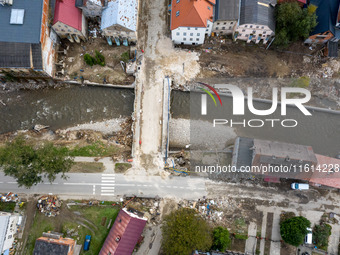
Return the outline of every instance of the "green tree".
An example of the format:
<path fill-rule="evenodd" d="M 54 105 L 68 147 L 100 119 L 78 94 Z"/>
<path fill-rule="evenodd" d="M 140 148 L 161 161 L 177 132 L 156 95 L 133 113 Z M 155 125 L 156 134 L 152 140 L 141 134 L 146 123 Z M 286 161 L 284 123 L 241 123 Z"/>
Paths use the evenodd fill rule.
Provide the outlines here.
<path fill-rule="evenodd" d="M 62 178 L 66 178 L 65 173 L 69 171 L 73 164 L 73 159 L 68 157 L 67 156 L 67 152 L 61 148 L 54 147 L 51 143 L 44 144 L 42 147 L 36 149 L 25 141 L 22 137 L 18 137 L 12 143 L 8 142 L 5 146 L 0 148 L 0 166 L 3 168 L 5 175 L 14 177 L 17 181 L 19 186 L 24 186 L 28 188 L 43 181 L 43 177 L 47 178 L 52 183 L 55 179 L 57 174 L 61 174 Z"/>
<path fill-rule="evenodd" d="M 297 216 L 299 217 L 294 217 L 286 220 L 284 221 L 280 224 L 280 233 L 283 240 L 287 243 L 297 247 L 297 246 L 301 245 L 304 241 L 304 239 L 308 232 L 307 227 L 308 229 L 311 225 L 310 221 L 305 218 L 301 216 Z"/>
<path fill-rule="evenodd" d="M 96 63 L 102 66 L 105 66 L 105 58 L 100 52 L 96 50 L 95 53 L 95 59 Z"/>
<path fill-rule="evenodd" d="M 281 45 L 285 46 L 292 42 L 296 41 L 300 39 L 306 39 L 317 24 L 317 17 L 314 11 L 306 8 L 302 9 L 297 2 L 286 2 L 278 5 L 276 12 L 276 36 L 274 43 L 277 45 Z"/>
<path fill-rule="evenodd" d="M 191 254 L 196 249 L 205 251 L 210 249 L 212 242 L 211 230 L 207 223 L 195 210 L 186 208 L 182 208 L 173 212 L 169 215 L 165 217 L 164 222 L 162 227 L 163 235 L 163 240 L 162 245 L 164 254 L 169 255 L 177 255 L 179 254 L 184 255 Z"/>
<path fill-rule="evenodd" d="M 213 230 L 213 244 L 212 249 L 222 251 L 224 252 L 226 249 L 230 247 L 231 242 L 230 238 L 230 234 L 227 228 L 219 227 L 218 227 Z"/>
<path fill-rule="evenodd" d="M 331 236 L 331 231 L 332 227 L 328 224 L 323 224 L 317 225 L 314 227 L 313 232 L 313 242 L 315 242 L 316 246 L 320 248 L 321 249 L 327 250 L 328 245 L 328 241 L 330 234 Z"/>
<path fill-rule="evenodd" d="M 84 56 L 84 59 L 85 63 L 91 66 L 95 65 L 96 63 L 96 59 L 89 54 L 87 52 Z"/>

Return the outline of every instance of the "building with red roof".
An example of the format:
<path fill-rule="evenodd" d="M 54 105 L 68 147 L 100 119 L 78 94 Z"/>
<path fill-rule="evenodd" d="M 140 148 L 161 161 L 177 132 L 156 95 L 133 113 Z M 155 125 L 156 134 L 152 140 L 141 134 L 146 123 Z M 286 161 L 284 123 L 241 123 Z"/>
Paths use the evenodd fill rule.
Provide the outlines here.
<path fill-rule="evenodd" d="M 171 35 L 172 39 L 175 44 L 198 45 L 204 43 L 205 35 L 211 36 L 211 34 L 213 23 L 213 11 L 215 3 L 215 0 L 173 0 L 171 7 Z"/>
<path fill-rule="evenodd" d="M 100 255 L 123 255 L 132 254 L 135 246 L 140 238 L 147 221 L 147 219 L 133 211 L 123 208 L 119 213 L 109 233 L 99 254 Z"/>
<path fill-rule="evenodd" d="M 85 17 L 80 9 L 76 8 L 75 1 L 77 0 L 56 0 L 55 7 L 55 11 L 53 23 L 53 28 L 56 33 L 62 38 L 68 38 L 71 42 L 75 41 L 79 43 L 80 39 L 85 41 L 87 39 L 86 32 L 86 22 Z"/>

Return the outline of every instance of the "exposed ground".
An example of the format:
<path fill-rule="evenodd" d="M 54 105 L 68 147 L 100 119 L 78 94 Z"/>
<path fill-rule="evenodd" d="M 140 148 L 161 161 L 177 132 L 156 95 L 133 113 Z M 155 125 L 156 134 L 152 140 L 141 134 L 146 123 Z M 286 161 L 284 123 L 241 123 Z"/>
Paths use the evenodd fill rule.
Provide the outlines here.
<path fill-rule="evenodd" d="M 124 72 L 120 63 L 122 54 L 126 52 L 130 53 L 130 47 L 122 46 L 110 46 L 104 38 L 92 38 L 85 42 L 77 43 L 72 43 L 67 40 L 63 40 L 62 43 L 61 49 L 68 48 L 66 57 L 63 53 L 59 53 L 59 60 L 64 59 L 66 65 L 65 70 L 65 78 L 74 80 L 82 81 L 81 77 L 91 82 L 100 83 L 105 83 L 123 85 L 129 85 L 133 83 L 134 77 L 128 75 Z M 103 54 L 105 58 L 106 65 L 103 67 L 99 65 L 90 66 L 85 63 L 84 58 L 84 54 L 88 53 L 94 57 L 96 50 Z"/>
<path fill-rule="evenodd" d="M 71 169 L 69 172 L 72 173 L 100 173 L 104 171 L 105 170 L 104 167 L 103 163 L 99 162 L 77 162 Z"/>

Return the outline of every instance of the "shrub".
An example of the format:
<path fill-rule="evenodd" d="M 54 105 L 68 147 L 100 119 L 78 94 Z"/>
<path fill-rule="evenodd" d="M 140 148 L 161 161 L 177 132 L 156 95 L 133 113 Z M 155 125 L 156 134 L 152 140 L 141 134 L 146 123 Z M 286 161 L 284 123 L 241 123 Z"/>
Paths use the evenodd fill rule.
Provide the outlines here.
<path fill-rule="evenodd" d="M 95 65 L 96 63 L 96 59 L 91 56 L 91 55 L 87 53 L 84 55 L 84 59 L 85 63 L 91 66 Z"/>
<path fill-rule="evenodd" d="M 228 229 L 222 227 L 218 227 L 213 230 L 213 244 L 212 249 L 221 251 L 225 251 L 228 247 L 229 248 L 231 243 L 230 236 Z"/>
<path fill-rule="evenodd" d="M 96 63 L 102 66 L 105 66 L 105 58 L 100 52 L 96 50 L 95 53 L 95 59 Z"/>
<path fill-rule="evenodd" d="M 128 62 L 130 58 L 129 56 L 129 52 L 127 51 L 121 54 L 121 61 Z"/>
<path fill-rule="evenodd" d="M 313 230 L 313 241 L 316 245 L 316 246 L 320 248 L 320 249 L 327 250 L 328 245 L 328 241 L 330 234 L 331 236 L 331 231 L 332 227 L 328 224 L 319 224 L 321 225 L 316 225 Z"/>

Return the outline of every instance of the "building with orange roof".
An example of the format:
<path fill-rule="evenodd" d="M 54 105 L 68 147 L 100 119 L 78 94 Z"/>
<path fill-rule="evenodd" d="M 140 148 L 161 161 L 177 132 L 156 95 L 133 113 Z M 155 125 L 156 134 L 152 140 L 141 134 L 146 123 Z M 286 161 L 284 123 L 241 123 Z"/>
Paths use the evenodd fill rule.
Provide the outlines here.
<path fill-rule="evenodd" d="M 317 154 L 315 154 L 318 161 L 318 165 L 317 166 L 313 171 L 312 177 L 309 179 L 309 183 L 315 186 L 326 186 L 334 188 L 340 189 L 340 159 L 334 158 L 329 157 Z"/>
<path fill-rule="evenodd" d="M 203 44 L 206 35 L 209 36 L 211 35 L 213 24 L 213 15 L 215 0 L 173 0 L 171 6 L 171 36 L 172 40 L 175 44 L 192 45 L 196 45 Z"/>
<path fill-rule="evenodd" d="M 33 250 L 33 255 L 79 255 L 81 247 L 81 245 L 77 245 L 75 240 L 70 238 L 63 238 L 61 233 L 53 232 L 49 232 L 47 233 L 43 233 L 43 236 L 37 239 L 35 245 L 34 252 Z"/>

